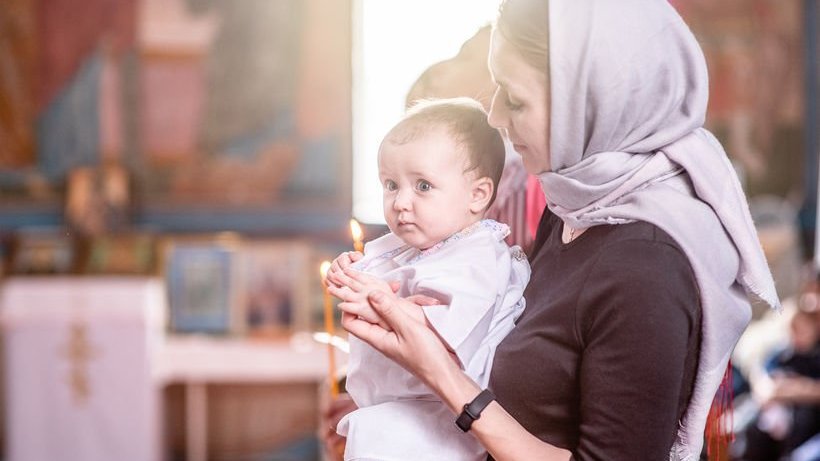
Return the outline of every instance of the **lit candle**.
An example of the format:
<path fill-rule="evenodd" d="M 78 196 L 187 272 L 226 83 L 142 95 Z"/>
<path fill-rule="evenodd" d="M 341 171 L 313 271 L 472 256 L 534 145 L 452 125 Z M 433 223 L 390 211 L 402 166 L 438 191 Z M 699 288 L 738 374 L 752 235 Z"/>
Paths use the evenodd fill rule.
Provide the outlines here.
<path fill-rule="evenodd" d="M 331 265 L 330 261 L 323 261 L 320 266 L 320 270 L 322 281 L 324 308 L 324 313 L 325 329 L 329 337 L 333 338 L 335 334 L 335 327 L 332 302 L 331 297 L 327 289 L 326 280 L 327 273 Z M 328 346 L 328 372 L 330 383 L 330 390 L 331 398 L 335 399 L 339 393 L 338 382 L 336 378 L 336 369 L 334 347 L 329 341 Z"/>
<path fill-rule="evenodd" d="M 351 233 L 353 240 L 354 246 L 354 250 L 359 252 L 363 252 L 363 232 L 361 227 L 359 223 L 354 219 L 350 219 L 350 227 Z"/>

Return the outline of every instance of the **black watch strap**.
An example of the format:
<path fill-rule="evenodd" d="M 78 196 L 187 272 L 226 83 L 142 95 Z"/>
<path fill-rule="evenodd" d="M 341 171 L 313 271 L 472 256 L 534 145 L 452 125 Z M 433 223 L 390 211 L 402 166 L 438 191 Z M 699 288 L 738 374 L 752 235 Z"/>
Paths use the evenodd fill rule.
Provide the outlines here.
<path fill-rule="evenodd" d="M 481 413 L 492 401 L 496 399 L 495 395 L 488 389 L 484 389 L 469 403 L 464 405 L 463 410 L 454 423 L 464 432 L 469 431 L 474 421 L 480 418 Z"/>

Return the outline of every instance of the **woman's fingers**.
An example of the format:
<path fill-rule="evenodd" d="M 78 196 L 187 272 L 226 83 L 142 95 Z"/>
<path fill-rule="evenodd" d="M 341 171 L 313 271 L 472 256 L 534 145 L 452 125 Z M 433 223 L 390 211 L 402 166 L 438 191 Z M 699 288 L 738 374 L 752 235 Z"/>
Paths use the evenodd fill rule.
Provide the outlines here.
<path fill-rule="evenodd" d="M 372 345 L 382 352 L 389 356 L 391 351 L 395 350 L 397 342 L 395 333 L 377 324 L 371 323 L 356 315 L 343 312 L 341 322 L 342 325 L 347 331 L 366 342 Z"/>
<path fill-rule="evenodd" d="M 391 330 L 388 324 L 383 321 L 367 302 L 343 302 L 338 305 L 339 309 L 344 312 L 354 315 L 368 322 L 378 325 L 386 330 Z"/>
<path fill-rule="evenodd" d="M 379 323 L 381 320 L 372 308 L 365 302 L 343 302 L 337 305 L 341 311 L 351 314 L 356 315 L 371 323 Z"/>
<path fill-rule="evenodd" d="M 409 318 L 405 313 L 400 310 L 399 305 L 400 300 L 394 294 L 390 296 L 382 291 L 376 290 L 368 294 L 368 298 L 369 304 L 376 314 L 388 325 L 391 330 L 398 330 L 401 334 L 401 329 Z"/>
<path fill-rule="evenodd" d="M 321 435 L 327 456 L 334 461 L 342 461 L 342 454 L 344 450 L 345 438 L 337 434 L 336 430 L 340 421 L 343 417 L 357 408 L 355 404 L 347 393 L 342 393 L 335 399 L 330 401 L 327 407 L 323 410 L 321 415 L 323 431 L 321 431 Z"/>

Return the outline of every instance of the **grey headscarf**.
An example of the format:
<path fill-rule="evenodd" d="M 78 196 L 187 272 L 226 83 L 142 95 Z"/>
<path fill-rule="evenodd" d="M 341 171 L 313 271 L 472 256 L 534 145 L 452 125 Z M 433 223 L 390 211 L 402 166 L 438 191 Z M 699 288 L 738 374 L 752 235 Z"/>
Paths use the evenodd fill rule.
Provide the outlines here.
<path fill-rule="evenodd" d="M 752 316 L 747 294 L 755 295 L 776 309 L 780 304 L 739 181 L 720 143 L 703 127 L 708 99 L 708 79 L 704 56 L 692 33 L 666 0 L 550 0 L 550 61 L 551 101 L 550 150 L 552 170 L 539 175 L 550 209 L 572 226 L 581 228 L 639 220 L 653 223 L 671 235 L 687 255 L 699 286 L 703 314 L 701 350 L 694 392 L 681 424 L 669 459 L 691 460 L 699 458 L 707 414 L 735 344 Z"/>

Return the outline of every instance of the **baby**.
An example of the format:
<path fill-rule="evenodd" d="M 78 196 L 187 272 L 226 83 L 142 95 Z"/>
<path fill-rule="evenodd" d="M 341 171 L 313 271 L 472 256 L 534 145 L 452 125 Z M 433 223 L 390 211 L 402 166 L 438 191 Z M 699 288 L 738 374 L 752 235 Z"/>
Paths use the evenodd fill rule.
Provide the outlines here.
<path fill-rule="evenodd" d="M 329 290 L 344 301 L 339 307 L 375 323 L 380 319 L 366 317 L 367 294 L 376 289 L 389 293 L 399 282 L 397 296 L 425 295 L 437 299 L 441 304 L 419 308 L 418 314 L 437 332 L 463 367 L 480 386 L 486 388 L 496 346 L 511 329 L 524 307 L 523 293 L 531 271 L 521 248 L 508 246 L 504 240 L 509 232 L 507 225 L 482 218 L 494 199 L 505 161 L 504 143 L 497 130 L 489 126 L 482 105 L 468 97 L 420 102 L 384 137 L 378 156 L 385 219 L 391 232 L 366 244 L 363 257 L 351 267 L 360 272 L 349 278 L 339 267 L 339 260 L 351 256 L 340 255 L 328 275 Z M 485 460 L 487 454 L 473 436 L 463 432 L 454 425 L 455 416 L 419 379 L 353 336 L 351 342 L 347 389 L 359 408 L 340 421 L 338 433 L 347 437 L 345 460 Z"/>

